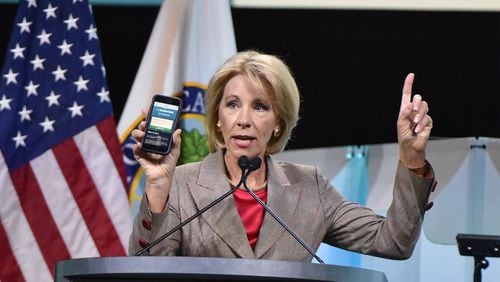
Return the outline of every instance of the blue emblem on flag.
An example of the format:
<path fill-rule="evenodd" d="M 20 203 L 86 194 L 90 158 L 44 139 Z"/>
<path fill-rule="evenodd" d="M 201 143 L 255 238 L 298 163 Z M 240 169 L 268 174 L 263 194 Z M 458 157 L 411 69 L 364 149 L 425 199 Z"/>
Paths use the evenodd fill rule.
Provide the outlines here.
<path fill-rule="evenodd" d="M 204 106 L 205 90 L 205 86 L 195 83 L 185 83 L 182 97 L 184 106 L 181 118 L 182 137 L 181 156 L 179 160 L 179 164 L 195 162 L 201 161 L 208 153 L 207 140 L 205 129 L 205 111 Z"/>

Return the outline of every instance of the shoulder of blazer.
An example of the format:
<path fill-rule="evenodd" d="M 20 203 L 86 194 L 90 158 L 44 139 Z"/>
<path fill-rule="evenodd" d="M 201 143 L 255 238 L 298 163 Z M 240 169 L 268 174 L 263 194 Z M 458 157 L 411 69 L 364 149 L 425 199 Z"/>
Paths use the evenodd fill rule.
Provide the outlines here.
<path fill-rule="evenodd" d="M 214 177 L 211 175 L 217 171 L 223 171 L 222 156 L 221 152 L 217 151 L 206 156 L 202 161 L 193 163 L 184 164 L 176 167 L 174 174 L 174 180 L 184 182 L 188 179 L 192 181 L 198 181 L 202 177 Z"/>
<path fill-rule="evenodd" d="M 273 172 L 280 177 L 284 177 L 289 184 L 301 183 L 316 183 L 317 181 L 319 170 L 316 166 L 300 164 L 291 162 L 283 161 L 278 161 L 271 157 L 270 157 L 268 162 L 269 166 L 269 171 L 272 175 Z M 283 181 L 280 182 L 283 183 Z"/>

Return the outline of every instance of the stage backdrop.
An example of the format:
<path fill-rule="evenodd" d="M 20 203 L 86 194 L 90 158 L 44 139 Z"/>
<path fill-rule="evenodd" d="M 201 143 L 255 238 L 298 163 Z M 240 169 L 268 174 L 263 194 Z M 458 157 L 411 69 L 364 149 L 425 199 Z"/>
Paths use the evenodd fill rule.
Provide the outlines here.
<path fill-rule="evenodd" d="M 341 9 L 266 9 L 233 7 L 231 12 L 238 50 L 253 48 L 282 56 L 291 67 L 302 93 L 302 117 L 288 149 L 396 142 L 394 122 L 397 118 L 402 82 L 408 72 L 416 72 L 415 89 L 430 102 L 432 115 L 436 122 L 433 131 L 433 136 L 444 137 L 487 136 L 500 138 L 500 24 L 500 12 L 490 10 L 477 11 L 427 10 Z M 111 100 L 113 101 L 115 116 L 120 118 L 160 6 L 114 6 L 98 5 L 94 12 L 107 70 Z M 15 5 L 0 5 L 0 26 L 12 26 Z M 0 48 L 5 51 L 10 31 L 5 28 L 0 35 Z M 325 132 L 333 132 L 333 137 L 325 137 Z"/>

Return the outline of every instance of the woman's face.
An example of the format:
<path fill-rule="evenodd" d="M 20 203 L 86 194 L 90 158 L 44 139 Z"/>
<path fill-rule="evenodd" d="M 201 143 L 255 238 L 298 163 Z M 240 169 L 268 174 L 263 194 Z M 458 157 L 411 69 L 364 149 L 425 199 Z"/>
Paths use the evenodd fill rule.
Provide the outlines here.
<path fill-rule="evenodd" d="M 257 156 L 264 157 L 267 145 L 272 135 L 274 128 L 278 126 L 277 116 L 275 114 L 268 93 L 261 93 L 257 89 L 245 75 L 237 75 L 228 81 L 224 89 L 224 92 L 218 110 L 220 126 L 227 151 L 225 152 L 236 159 L 244 155 L 252 158 Z"/>

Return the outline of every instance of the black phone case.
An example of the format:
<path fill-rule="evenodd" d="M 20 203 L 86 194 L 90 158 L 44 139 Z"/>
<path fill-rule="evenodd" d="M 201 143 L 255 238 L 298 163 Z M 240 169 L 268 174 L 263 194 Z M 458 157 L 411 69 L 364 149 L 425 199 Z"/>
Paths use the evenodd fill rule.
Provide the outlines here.
<path fill-rule="evenodd" d="M 162 151 L 156 148 L 151 148 L 147 146 L 145 148 L 144 140 L 146 140 L 146 135 L 143 139 L 141 143 L 142 143 L 141 150 L 151 153 L 166 155 L 170 153 L 173 141 L 173 135 L 174 131 L 178 128 L 178 121 L 182 111 L 182 101 L 180 98 L 168 96 L 160 95 L 154 95 L 151 102 L 149 109 L 148 116 L 146 122 L 146 129 L 145 131 L 147 135 L 147 130 L 150 125 L 152 112 L 154 103 L 156 101 L 173 105 L 179 106 L 179 110 L 177 112 L 172 129 L 172 135 L 169 141 L 166 151 Z M 172 99 L 179 103 L 171 103 Z"/>

